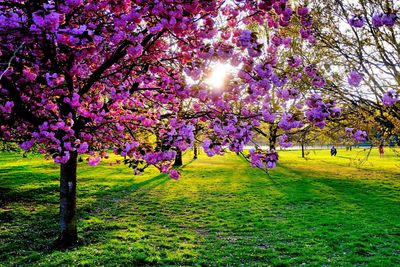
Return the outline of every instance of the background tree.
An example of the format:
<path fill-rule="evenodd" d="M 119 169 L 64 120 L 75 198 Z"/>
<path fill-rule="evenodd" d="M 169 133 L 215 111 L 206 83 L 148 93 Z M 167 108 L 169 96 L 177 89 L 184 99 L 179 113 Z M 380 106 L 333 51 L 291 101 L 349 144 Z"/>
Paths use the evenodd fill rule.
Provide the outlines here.
<path fill-rule="evenodd" d="M 348 109 L 347 113 L 361 113 L 375 124 L 379 124 L 379 135 L 388 137 L 399 132 L 400 108 L 399 104 L 400 72 L 400 39 L 399 14 L 400 2 L 388 0 L 382 1 L 356 1 L 333 0 L 329 1 L 307 1 L 309 5 L 313 7 L 313 17 L 319 22 L 314 29 L 318 41 L 314 47 L 316 53 L 320 55 L 321 61 L 326 63 L 325 68 L 331 78 L 326 89 L 330 91 L 332 95 L 342 99 Z"/>

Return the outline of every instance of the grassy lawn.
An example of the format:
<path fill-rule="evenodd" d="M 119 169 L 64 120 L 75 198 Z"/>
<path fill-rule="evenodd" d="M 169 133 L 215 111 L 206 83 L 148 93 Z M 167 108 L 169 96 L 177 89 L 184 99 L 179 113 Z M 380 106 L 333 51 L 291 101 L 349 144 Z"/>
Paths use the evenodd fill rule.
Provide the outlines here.
<path fill-rule="evenodd" d="M 190 161 L 190 155 L 186 155 L 181 180 L 174 181 L 154 170 L 148 170 L 144 175 L 134 176 L 132 171 L 123 165 L 112 166 L 115 158 L 101 163 L 98 167 L 93 168 L 81 163 L 78 174 L 78 208 L 80 245 L 64 253 L 50 248 L 58 233 L 58 169 L 56 165 L 36 155 L 24 160 L 20 155 L 9 153 L 0 153 L 0 266 L 164 266 L 352 266 L 357 265 L 380 266 L 400 266 L 400 160 L 388 148 L 382 160 L 375 148 L 368 161 L 359 168 L 355 167 L 367 152 L 359 150 L 350 152 L 339 150 L 337 157 L 330 157 L 328 151 L 311 151 L 307 160 L 300 158 L 300 151 L 282 151 L 280 165 L 267 176 L 263 171 L 251 168 L 242 158 L 230 153 L 223 157 L 208 158 L 203 153 L 197 161 Z"/>

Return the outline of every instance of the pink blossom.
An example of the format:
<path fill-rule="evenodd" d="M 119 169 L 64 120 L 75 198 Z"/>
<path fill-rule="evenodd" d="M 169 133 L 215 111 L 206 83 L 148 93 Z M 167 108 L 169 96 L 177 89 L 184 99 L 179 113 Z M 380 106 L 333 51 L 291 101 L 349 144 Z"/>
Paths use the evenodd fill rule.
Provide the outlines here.
<path fill-rule="evenodd" d="M 181 177 L 180 176 L 179 172 L 175 169 L 171 169 L 169 172 L 169 175 L 171 179 L 177 180 Z"/>
<path fill-rule="evenodd" d="M 77 150 L 79 154 L 83 154 L 87 152 L 88 151 L 88 147 L 89 147 L 87 142 L 84 142 L 80 144 Z"/>
<path fill-rule="evenodd" d="M 89 157 L 88 160 L 88 164 L 93 167 L 95 166 L 100 162 L 101 158 L 99 157 Z"/>
<path fill-rule="evenodd" d="M 128 55 L 132 57 L 132 58 L 136 58 L 140 56 L 143 52 L 143 48 L 139 43 L 138 45 L 129 47 L 127 50 Z"/>
<path fill-rule="evenodd" d="M 67 5 L 73 8 L 75 8 L 81 5 L 82 5 L 83 1 L 84 0 L 66 0 L 65 3 Z"/>
<path fill-rule="evenodd" d="M 14 106 L 14 102 L 12 101 L 8 101 L 3 105 L 0 104 L 0 110 L 2 113 L 9 114 L 11 113 Z"/>
<path fill-rule="evenodd" d="M 28 140 L 24 142 L 19 145 L 21 149 L 25 150 L 29 150 L 34 144 L 34 141 L 31 139 L 32 140 Z"/>
<path fill-rule="evenodd" d="M 63 164 L 67 163 L 70 157 L 70 155 L 69 151 L 65 151 L 60 155 L 56 155 L 54 158 L 54 162 L 57 163 Z"/>

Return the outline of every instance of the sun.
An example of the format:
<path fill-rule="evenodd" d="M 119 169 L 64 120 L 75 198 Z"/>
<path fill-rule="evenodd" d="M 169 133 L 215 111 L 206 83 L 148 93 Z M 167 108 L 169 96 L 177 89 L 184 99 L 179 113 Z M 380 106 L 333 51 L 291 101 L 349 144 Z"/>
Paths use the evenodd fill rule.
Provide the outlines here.
<path fill-rule="evenodd" d="M 213 65 L 212 67 L 212 72 L 209 78 L 206 82 L 211 86 L 217 89 L 218 89 L 222 88 L 225 83 L 228 73 L 232 70 L 232 66 L 229 64 L 218 62 Z"/>

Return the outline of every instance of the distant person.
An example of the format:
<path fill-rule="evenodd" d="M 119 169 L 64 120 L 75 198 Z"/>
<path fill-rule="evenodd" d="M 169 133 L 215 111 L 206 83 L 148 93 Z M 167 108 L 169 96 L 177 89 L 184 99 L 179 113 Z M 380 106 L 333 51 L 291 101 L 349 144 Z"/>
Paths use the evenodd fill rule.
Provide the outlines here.
<path fill-rule="evenodd" d="M 331 153 L 331 156 L 336 156 L 337 154 L 337 149 L 334 147 L 336 146 L 332 146 L 330 153 Z"/>
<path fill-rule="evenodd" d="M 380 158 L 383 158 L 384 156 L 384 149 L 383 144 L 380 144 L 379 146 L 379 150 Z"/>

